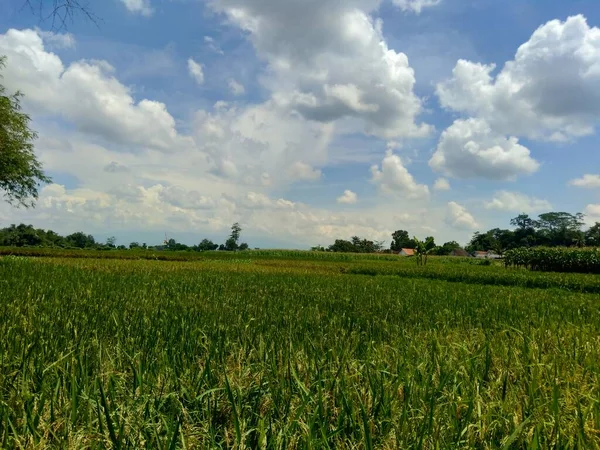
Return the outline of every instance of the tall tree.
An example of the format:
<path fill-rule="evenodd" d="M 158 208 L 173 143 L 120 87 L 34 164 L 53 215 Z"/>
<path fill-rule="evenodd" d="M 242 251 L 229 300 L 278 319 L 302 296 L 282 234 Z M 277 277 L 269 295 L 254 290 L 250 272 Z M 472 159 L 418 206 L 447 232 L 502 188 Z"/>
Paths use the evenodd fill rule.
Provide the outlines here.
<path fill-rule="evenodd" d="M 235 251 L 239 249 L 239 244 L 238 244 L 242 230 L 241 226 L 236 221 L 231 228 L 231 232 L 230 236 L 225 243 L 225 249 L 229 251 Z"/>
<path fill-rule="evenodd" d="M 415 248 L 415 244 L 414 240 L 409 237 L 409 233 L 405 230 L 396 230 L 392 235 L 392 242 L 389 248 L 393 251 L 399 251 L 403 248 Z"/>
<path fill-rule="evenodd" d="M 47 183 L 51 181 L 44 173 L 41 164 L 35 156 L 33 143 L 37 136 L 29 127 L 30 117 L 21 111 L 20 99 L 22 94 L 18 92 L 11 95 L 6 95 L 6 88 L 0 83 L 0 190 L 4 192 L 5 199 L 14 206 L 33 207 L 38 196 L 38 191 L 40 184 Z M 0 70 L 5 66 L 6 58 L 0 55 Z"/>

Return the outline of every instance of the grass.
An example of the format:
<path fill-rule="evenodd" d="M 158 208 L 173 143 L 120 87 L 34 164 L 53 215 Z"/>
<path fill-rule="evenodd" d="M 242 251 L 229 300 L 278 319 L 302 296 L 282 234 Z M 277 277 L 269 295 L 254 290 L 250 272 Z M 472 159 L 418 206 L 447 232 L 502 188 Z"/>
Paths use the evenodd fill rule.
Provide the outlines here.
<path fill-rule="evenodd" d="M 188 262 L 143 260 L 9 257 L 0 259 L 0 448 L 149 448 L 396 449 L 479 448 L 483 449 L 600 448 L 600 304 L 593 275 L 546 274 L 433 260 L 425 269 L 405 260 L 322 259 L 250 253 L 220 261 L 210 257 Z M 543 279 L 549 289 L 534 288 Z"/>

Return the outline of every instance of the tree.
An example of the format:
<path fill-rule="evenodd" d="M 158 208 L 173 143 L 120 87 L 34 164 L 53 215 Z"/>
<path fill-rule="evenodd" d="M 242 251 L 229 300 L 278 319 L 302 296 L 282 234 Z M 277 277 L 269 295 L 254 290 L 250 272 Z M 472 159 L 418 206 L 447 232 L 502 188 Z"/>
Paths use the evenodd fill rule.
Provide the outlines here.
<path fill-rule="evenodd" d="M 95 238 L 91 235 L 86 235 L 82 232 L 77 232 L 70 235 L 65 238 L 68 244 L 73 247 L 82 248 L 92 248 L 96 246 Z"/>
<path fill-rule="evenodd" d="M 88 7 L 88 5 L 83 3 L 78 0 L 23 0 L 23 6 L 30 10 L 32 14 L 36 15 L 42 21 L 51 20 L 52 29 L 63 29 L 67 28 L 67 22 L 74 22 L 75 16 L 79 15 L 97 24 L 99 19 Z"/>
<path fill-rule="evenodd" d="M 435 248 L 434 237 L 427 237 L 424 241 L 420 241 L 418 238 L 414 237 L 413 242 L 415 243 L 415 247 L 416 261 L 417 265 L 426 265 L 428 256 Z"/>
<path fill-rule="evenodd" d="M 106 246 L 111 248 L 115 248 L 116 246 L 116 237 L 112 236 L 108 238 L 107 238 L 106 242 Z"/>
<path fill-rule="evenodd" d="M 585 234 L 585 241 L 586 245 L 591 246 L 600 246 L 600 222 L 597 222 L 587 230 Z"/>
<path fill-rule="evenodd" d="M 225 249 L 228 251 L 235 251 L 239 249 L 238 243 L 239 241 L 242 229 L 237 222 L 232 225 L 230 237 L 226 240 L 225 245 Z"/>
<path fill-rule="evenodd" d="M 510 224 L 522 230 L 529 229 L 536 229 L 536 222 L 532 219 L 526 214 L 523 213 L 518 216 L 510 220 Z"/>
<path fill-rule="evenodd" d="M 240 243 L 239 250 L 242 251 L 248 250 L 249 247 L 247 243 L 242 243 L 241 245 Z"/>
<path fill-rule="evenodd" d="M 216 250 L 219 246 L 218 244 L 214 244 L 212 241 L 207 239 L 203 239 L 198 246 L 194 247 L 196 251 L 212 251 Z"/>
<path fill-rule="evenodd" d="M 14 206 L 33 207 L 38 196 L 39 185 L 52 181 L 44 174 L 41 164 L 35 156 L 33 143 L 38 135 L 29 128 L 30 117 L 21 111 L 20 99 L 23 95 L 18 92 L 11 95 L 5 95 L 6 89 L 0 83 L 0 190 L 4 191 L 6 200 Z M 5 66 L 5 57 L 0 56 L 0 70 Z"/>
<path fill-rule="evenodd" d="M 572 214 L 565 212 L 548 212 L 550 213 L 540 214 L 537 222 L 538 234 L 538 238 L 544 245 L 553 246 L 564 246 L 581 245 L 582 240 L 581 231 L 584 224 L 584 215 L 580 213 Z"/>
<path fill-rule="evenodd" d="M 447 256 L 451 254 L 453 250 L 460 248 L 460 244 L 459 244 L 455 241 L 445 242 L 442 246 L 437 247 L 431 254 L 435 254 L 439 256 Z"/>
<path fill-rule="evenodd" d="M 396 230 L 392 235 L 392 242 L 390 246 L 390 250 L 399 252 L 403 248 L 408 248 L 415 249 L 415 242 L 409 237 L 409 233 L 405 230 Z"/>
<path fill-rule="evenodd" d="M 131 242 L 129 245 L 129 249 L 131 250 L 141 248 L 140 244 L 137 242 Z"/>

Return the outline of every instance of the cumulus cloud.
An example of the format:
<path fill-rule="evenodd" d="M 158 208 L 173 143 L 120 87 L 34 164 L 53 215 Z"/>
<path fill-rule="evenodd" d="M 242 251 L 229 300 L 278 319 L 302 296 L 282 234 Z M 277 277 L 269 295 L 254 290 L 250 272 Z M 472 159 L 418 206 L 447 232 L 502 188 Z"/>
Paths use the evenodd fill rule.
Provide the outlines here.
<path fill-rule="evenodd" d="M 582 178 L 570 180 L 568 185 L 584 188 L 592 188 L 590 189 L 600 188 L 600 175 L 596 174 L 585 174 Z"/>
<path fill-rule="evenodd" d="M 353 204 L 357 203 L 358 199 L 358 195 L 350 190 L 345 190 L 342 196 L 338 197 L 337 199 L 337 203 L 344 204 Z"/>
<path fill-rule="evenodd" d="M 188 60 L 188 71 L 191 77 L 195 80 L 198 85 L 202 85 L 204 82 L 204 77 L 203 66 L 195 61 L 191 57 Z"/>
<path fill-rule="evenodd" d="M 426 8 L 436 6 L 440 4 L 442 0 L 393 0 L 394 4 L 404 11 L 415 12 L 413 13 L 419 14 Z"/>
<path fill-rule="evenodd" d="M 600 29 L 588 25 L 585 16 L 570 16 L 566 21 L 552 20 L 539 27 L 525 43 L 519 47 L 513 60 L 507 62 L 497 75 L 492 75 L 496 65 L 487 65 L 459 59 L 453 71 L 453 78 L 437 85 L 437 93 L 443 107 L 485 119 L 496 132 L 532 138 L 561 141 L 593 133 L 600 116 Z"/>
<path fill-rule="evenodd" d="M 552 206 L 549 201 L 528 196 L 518 192 L 500 191 L 496 193 L 491 201 L 485 203 L 486 209 L 494 209 L 515 212 L 524 212 L 528 213 L 552 210 Z"/>
<path fill-rule="evenodd" d="M 585 207 L 584 213 L 586 216 L 586 222 L 590 225 L 592 225 L 596 223 L 596 222 L 600 222 L 600 204 L 590 204 Z"/>
<path fill-rule="evenodd" d="M 372 181 L 378 185 L 383 192 L 396 194 L 410 198 L 426 198 L 429 194 L 429 188 L 425 185 L 417 183 L 414 178 L 405 167 L 400 156 L 394 154 L 389 150 L 381 164 L 381 169 L 378 165 L 371 166 Z"/>
<path fill-rule="evenodd" d="M 292 180 L 298 180 L 311 181 L 318 180 L 322 175 L 321 171 L 312 167 L 308 164 L 298 161 L 293 163 L 288 173 Z"/>
<path fill-rule="evenodd" d="M 467 211 L 465 207 L 455 202 L 449 202 L 447 206 L 446 212 L 445 223 L 452 227 L 459 229 L 468 230 L 474 230 L 479 226 L 472 215 Z"/>
<path fill-rule="evenodd" d="M 240 108 L 234 105 L 221 102 L 215 106 L 213 112 L 201 111 L 197 112 L 194 123 L 196 141 L 202 150 L 207 153 L 215 166 L 227 169 L 227 177 L 243 181 L 247 184 L 274 185 L 302 180 L 307 181 L 315 180 L 321 178 L 321 171 L 316 168 L 327 161 L 327 150 L 332 134 L 332 126 L 308 121 L 279 107 L 272 102 Z"/>
<path fill-rule="evenodd" d="M 38 28 L 35 29 L 35 30 L 43 40 L 45 44 L 49 47 L 57 48 L 61 49 L 66 48 L 74 48 L 76 44 L 76 41 L 74 37 L 71 33 L 56 33 L 52 31 L 44 31 Z"/>
<path fill-rule="evenodd" d="M 451 188 L 450 184 L 448 180 L 444 178 L 438 178 L 435 182 L 433 188 L 437 191 L 447 191 L 451 189 Z"/>
<path fill-rule="evenodd" d="M 231 93 L 237 96 L 237 95 L 241 95 L 245 94 L 245 90 L 244 86 L 240 83 L 233 79 L 231 79 L 228 84 L 230 89 Z"/>
<path fill-rule="evenodd" d="M 329 122 L 345 118 L 359 119 L 367 133 L 383 137 L 424 136 L 432 127 L 415 122 L 422 109 L 422 102 L 414 93 L 415 76 L 406 56 L 389 48 L 383 36 L 381 20 L 373 20 L 370 13 L 379 7 L 379 0 L 352 0 L 348 1 L 328 0 L 310 1 L 308 5 L 305 0 L 216 0 L 210 3 L 215 10 L 225 13 L 229 20 L 247 33 L 259 56 L 267 60 L 269 77 L 265 82 L 271 91 L 274 100 L 282 106 L 297 111 L 310 120 Z M 306 33 L 306 24 L 310 24 L 310 32 Z"/>
<path fill-rule="evenodd" d="M 8 57 L 7 66 L 3 72 L 3 83 L 9 91 L 20 90 L 27 93 L 23 101 L 40 115 L 45 114 L 66 118 L 81 131 L 94 134 L 114 142 L 154 147 L 167 151 L 186 142 L 177 133 L 174 120 L 163 103 L 145 99 L 138 102 L 134 100 L 129 88 L 120 83 L 113 75 L 114 70 L 108 63 L 101 61 L 77 61 L 66 67 L 57 55 L 46 50 L 42 36 L 34 30 L 26 30 L 20 31 L 11 29 L 0 36 L 0 53 Z"/>
<path fill-rule="evenodd" d="M 137 13 L 147 17 L 151 16 L 154 13 L 149 0 L 121 0 L 121 1 L 129 11 L 133 13 Z"/>
<path fill-rule="evenodd" d="M 518 139 L 514 137 L 507 138 L 493 131 L 485 120 L 479 119 L 469 119 L 467 120 L 457 120 L 447 129 L 442 133 L 436 151 L 429 162 L 430 167 L 435 171 L 457 178 L 484 178 L 498 180 L 513 180 L 519 175 L 526 175 L 536 172 L 540 164 L 531 157 L 529 149 L 519 144 Z"/>

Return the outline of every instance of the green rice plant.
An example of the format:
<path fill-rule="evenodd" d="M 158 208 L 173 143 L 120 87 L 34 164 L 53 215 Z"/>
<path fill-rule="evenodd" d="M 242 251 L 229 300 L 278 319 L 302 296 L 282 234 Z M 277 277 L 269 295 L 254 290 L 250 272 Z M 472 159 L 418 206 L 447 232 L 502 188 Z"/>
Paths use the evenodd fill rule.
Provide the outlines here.
<path fill-rule="evenodd" d="M 597 295 L 570 291 L 557 286 L 548 290 L 528 288 L 521 279 L 573 277 L 588 280 L 589 275 L 528 272 L 524 270 L 442 263 L 433 258 L 425 268 L 397 261 L 331 261 L 255 258 L 250 265 L 236 258 L 226 262 L 205 260 L 184 262 L 50 258 L 25 260 L 1 259 L 0 270 L 0 448 L 208 448 L 313 449 L 560 448 L 600 449 L 600 312 Z M 406 276 L 360 276 L 347 271 L 360 267 L 378 270 L 407 269 Z M 490 279 L 482 284 L 443 280 L 464 270 Z M 491 277 L 515 273 L 514 284 L 491 284 Z M 440 274 L 440 278 L 415 277 L 408 270 Z"/>

